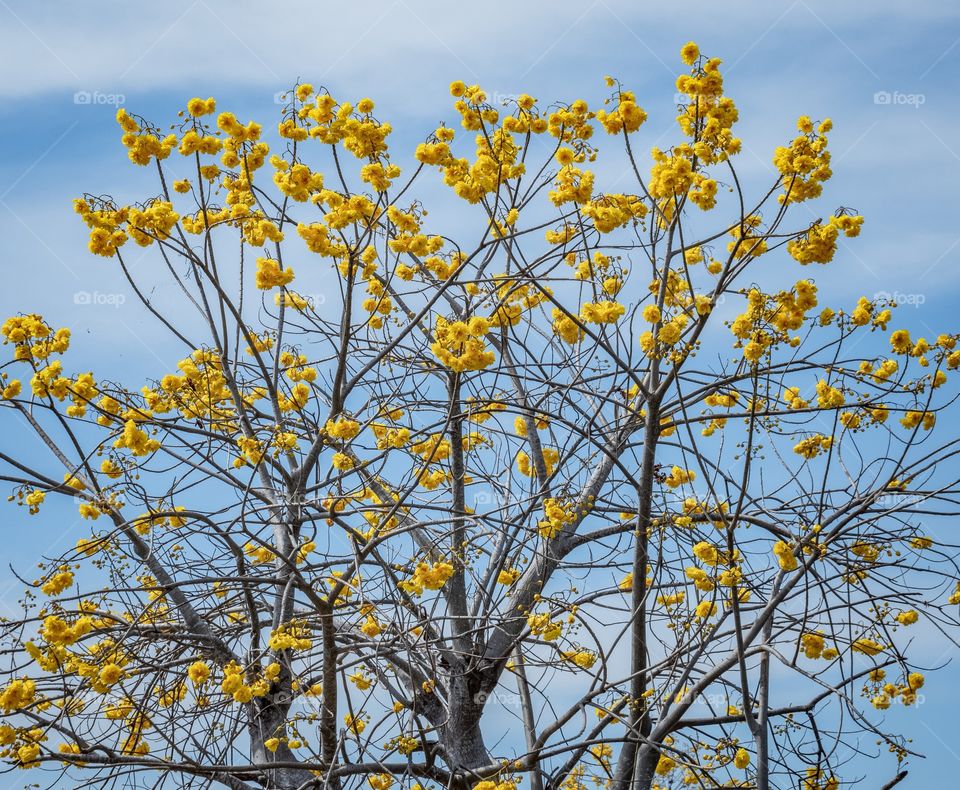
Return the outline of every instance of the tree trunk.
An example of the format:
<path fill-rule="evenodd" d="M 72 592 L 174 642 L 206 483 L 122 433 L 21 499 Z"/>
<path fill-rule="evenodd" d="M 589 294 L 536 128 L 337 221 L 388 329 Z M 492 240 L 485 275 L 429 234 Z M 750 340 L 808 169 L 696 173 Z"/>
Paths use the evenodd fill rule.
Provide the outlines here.
<path fill-rule="evenodd" d="M 264 742 L 273 737 L 280 737 L 284 735 L 287 712 L 287 706 L 279 703 L 269 695 L 261 700 L 253 700 L 248 706 L 251 762 L 256 765 L 263 766 L 267 782 L 265 786 L 269 790 L 293 790 L 316 778 L 309 770 L 292 765 L 273 768 L 269 767 L 271 763 L 281 763 L 294 764 L 300 762 L 285 742 L 281 741 L 274 753 L 265 747 Z"/>
<path fill-rule="evenodd" d="M 490 765 L 491 759 L 484 742 L 480 724 L 484 706 L 484 699 L 478 688 L 473 688 L 474 684 L 468 682 L 469 676 L 451 676 L 448 686 L 448 696 L 447 717 L 440 729 L 440 739 L 443 750 L 443 757 L 452 772 L 468 770 Z"/>

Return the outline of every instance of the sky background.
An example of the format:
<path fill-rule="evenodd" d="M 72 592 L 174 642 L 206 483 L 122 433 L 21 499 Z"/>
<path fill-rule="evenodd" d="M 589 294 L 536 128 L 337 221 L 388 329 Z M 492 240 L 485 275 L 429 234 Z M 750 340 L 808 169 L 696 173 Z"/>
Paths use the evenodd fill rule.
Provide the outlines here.
<path fill-rule="evenodd" d="M 867 217 L 861 238 L 844 243 L 833 266 L 792 275 L 813 275 L 834 304 L 851 305 L 859 295 L 892 294 L 902 303 L 898 323 L 926 335 L 958 330 L 960 242 L 956 188 L 960 180 L 956 95 L 960 58 L 960 6 L 942 2 L 798 2 L 658 3 L 612 0 L 439 3 L 408 0 L 348 4 L 219 2 L 0 2 L 0 227 L 7 259 L 0 304 L 3 317 L 21 311 L 42 313 L 55 325 L 73 328 L 77 369 L 112 358 L 111 375 L 131 385 L 172 368 L 179 356 L 136 307 L 132 294 L 111 263 L 86 252 L 86 231 L 72 212 L 71 201 L 84 192 L 113 194 L 122 203 L 153 193 L 150 174 L 129 164 L 113 118 L 117 104 L 166 126 L 191 96 L 217 96 L 219 109 L 267 122 L 276 117 L 275 95 L 298 80 L 325 86 L 339 99 L 375 98 L 379 116 L 394 125 L 393 145 L 410 149 L 442 120 L 455 121 L 447 86 L 454 79 L 481 84 L 492 98 L 529 92 L 545 103 L 582 97 L 597 105 L 606 94 L 603 75 L 617 75 L 650 113 L 643 144 L 667 146 L 677 138 L 673 97 L 680 45 L 694 39 L 706 55 L 722 57 L 727 91 L 741 108 L 737 130 L 745 145 L 737 167 L 750 184 L 773 179 L 772 150 L 793 137 L 796 116 L 831 117 L 834 177 L 825 191 L 822 212 L 849 205 Z M 911 712 L 893 711 L 929 759 L 913 762 L 905 787 L 947 786 L 960 770 L 955 664 L 930 681 L 923 705 Z M 0 556 L 19 568 L 28 567 L 42 550 L 62 551 L 86 532 L 72 507 L 45 511 L 61 520 L 31 520 L 11 504 L 0 522 Z M 0 610 L 9 606 L 21 589 L 4 564 L 0 577 Z M 955 656 L 943 642 L 930 641 L 929 664 L 945 664 Z M 4 420 L 5 444 L 28 437 L 23 425 Z M 436 211 L 442 217 L 452 199 L 438 189 Z M 890 761 L 884 759 L 882 777 L 890 778 Z"/>

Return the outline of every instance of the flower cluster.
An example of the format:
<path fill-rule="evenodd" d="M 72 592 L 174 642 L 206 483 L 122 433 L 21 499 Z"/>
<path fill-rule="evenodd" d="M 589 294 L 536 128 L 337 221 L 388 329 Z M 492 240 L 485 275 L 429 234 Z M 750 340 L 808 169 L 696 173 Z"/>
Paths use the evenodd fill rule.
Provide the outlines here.
<path fill-rule="evenodd" d="M 822 192 L 822 184 L 832 176 L 830 152 L 827 148 L 827 135 L 832 128 L 832 120 L 826 119 L 816 126 L 816 131 L 812 122 L 808 116 L 803 116 L 796 121 L 799 134 L 788 147 L 777 147 L 772 161 L 780 173 L 783 193 L 779 198 L 781 203 L 795 203 L 819 197 Z"/>
<path fill-rule="evenodd" d="M 467 321 L 449 321 L 442 317 L 438 317 L 434 329 L 435 340 L 431 345 L 431 351 L 443 365 L 457 372 L 481 370 L 493 364 L 496 359 L 494 352 L 488 349 L 484 339 L 491 326 L 490 320 L 480 316 L 476 316 Z"/>
<path fill-rule="evenodd" d="M 418 596 L 423 594 L 424 590 L 438 590 L 442 588 L 453 574 L 454 570 L 453 565 L 444 561 L 436 561 L 432 563 L 422 562 L 418 563 L 412 575 L 407 579 L 400 582 L 400 588 L 412 595 Z"/>

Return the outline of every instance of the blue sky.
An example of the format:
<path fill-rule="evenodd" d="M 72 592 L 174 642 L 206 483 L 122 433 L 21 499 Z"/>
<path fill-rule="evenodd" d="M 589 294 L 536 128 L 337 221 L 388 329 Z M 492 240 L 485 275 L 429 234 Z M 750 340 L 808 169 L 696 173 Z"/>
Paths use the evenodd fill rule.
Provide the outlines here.
<path fill-rule="evenodd" d="M 693 38 L 705 53 L 724 59 L 727 90 L 740 107 L 744 150 L 738 165 L 745 178 L 758 183 L 772 176 L 771 152 L 792 136 L 797 115 L 833 118 L 834 177 L 825 192 L 823 210 L 852 205 L 867 218 L 861 237 L 844 245 L 834 266 L 814 272 L 822 292 L 841 305 L 885 291 L 901 300 L 900 323 L 928 335 L 955 326 L 960 240 L 954 185 L 960 181 L 955 95 L 960 67 L 960 6 L 934 2 L 759 2 L 655 4 L 613 0 L 459 4 L 404 0 L 350 4 L 174 1 L 152 4 L 0 1 L 0 145 L 0 224 L 7 262 L 0 312 L 36 311 L 74 330 L 77 365 L 112 357 L 130 386 L 180 358 L 135 307 L 131 293 L 109 261 L 87 254 L 85 230 L 72 212 L 71 199 L 86 191 L 132 201 L 149 189 L 149 175 L 128 163 L 113 118 L 116 104 L 166 125 L 190 97 L 215 95 L 220 108 L 265 121 L 275 117 L 274 95 L 300 78 L 352 101 L 368 94 L 378 102 L 378 114 L 396 127 L 395 144 L 412 146 L 451 112 L 447 86 L 453 78 L 482 84 L 493 98 L 527 92 L 547 103 L 581 97 L 596 102 L 605 95 L 602 76 L 612 73 L 633 89 L 649 114 L 644 141 L 666 145 L 674 139 L 673 96 L 679 46 Z M 907 787 L 926 787 L 960 767 L 952 713 L 960 699 L 949 680 L 950 666 L 920 709 L 903 716 L 927 762 L 915 763 Z M 46 547 L 70 546 L 80 533 L 72 507 L 62 510 L 62 524 L 40 527 L 10 506 L 0 527 L 5 557 L 24 568 Z M 5 569 L 0 572 L 0 602 L 16 595 Z M 7 437 L 26 437 L 24 427 L 6 420 Z M 949 660 L 943 644 L 931 647 L 931 659 Z"/>

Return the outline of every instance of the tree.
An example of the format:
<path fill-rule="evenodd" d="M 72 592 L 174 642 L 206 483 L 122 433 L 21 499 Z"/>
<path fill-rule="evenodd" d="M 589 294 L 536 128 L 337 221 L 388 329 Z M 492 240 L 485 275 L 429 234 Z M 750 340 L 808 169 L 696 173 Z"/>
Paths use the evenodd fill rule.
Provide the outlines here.
<path fill-rule="evenodd" d="M 25 449 L 5 446 L 0 456 L 13 499 L 41 520 L 51 497 L 73 497 L 92 532 L 65 555 L 47 558 L 22 600 L 22 617 L 3 623 L 0 744 L 7 771 L 31 768 L 30 781 L 106 786 L 141 773 L 160 784 L 274 788 L 433 787 L 534 790 L 695 786 L 836 788 L 852 750 L 890 749 L 898 772 L 913 751 L 884 721 L 885 708 L 915 703 L 925 677 L 908 653 L 913 623 L 954 638 L 960 594 L 955 548 L 930 538 L 922 520 L 956 512 L 955 441 L 934 424 L 953 399 L 941 387 L 960 362 L 956 333 L 927 340 L 891 328 L 892 300 L 863 298 L 849 309 L 822 307 L 814 279 L 795 279 L 801 266 L 829 263 L 844 238 L 857 236 L 864 218 L 845 208 L 823 219 L 805 210 L 830 176 L 829 122 L 799 118 L 797 136 L 774 153 L 774 182 L 753 195 L 737 175 L 736 105 L 724 93 L 719 63 L 689 43 L 678 82 L 680 142 L 653 152 L 649 176 L 634 152 L 646 115 L 632 93 L 611 77 L 602 110 L 581 100 L 546 107 L 524 94 L 495 109 L 478 86 L 451 85 L 463 133 L 442 125 L 418 146 L 404 177 L 370 98 L 351 104 L 301 83 L 287 96 L 272 154 L 260 127 L 194 98 L 169 134 L 122 109 L 116 114 L 132 163 L 156 170 L 159 196 L 132 205 L 86 195 L 75 203 L 95 254 L 109 258 L 185 356 L 144 385 L 70 371 L 70 332 L 33 313 L 4 322 L 3 406 L 31 426 L 48 460 L 30 463 Z M 414 192 L 440 184 L 459 213 L 455 228 L 443 236 Z M 180 288 L 180 309 L 160 309 L 141 283 L 159 271 Z M 128 252 L 150 247 L 150 269 L 139 272 Z M 310 277 L 322 282 L 324 300 L 303 295 Z"/>

